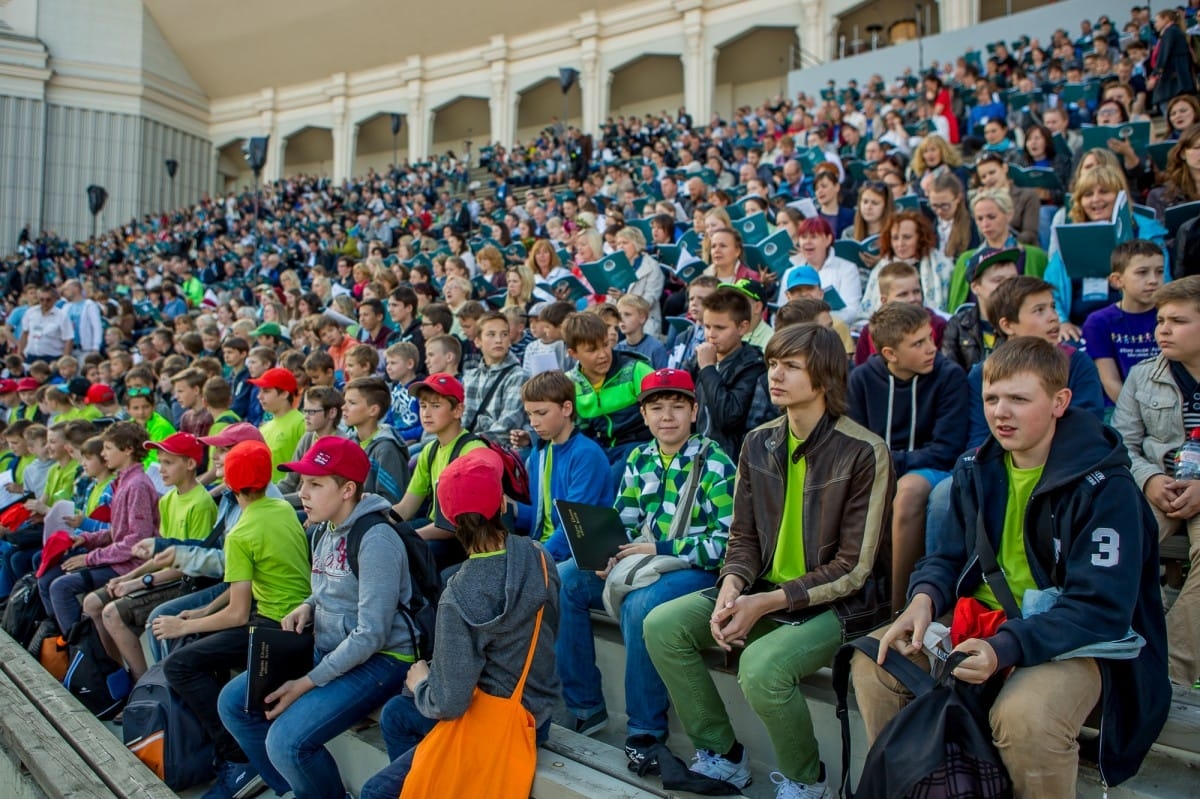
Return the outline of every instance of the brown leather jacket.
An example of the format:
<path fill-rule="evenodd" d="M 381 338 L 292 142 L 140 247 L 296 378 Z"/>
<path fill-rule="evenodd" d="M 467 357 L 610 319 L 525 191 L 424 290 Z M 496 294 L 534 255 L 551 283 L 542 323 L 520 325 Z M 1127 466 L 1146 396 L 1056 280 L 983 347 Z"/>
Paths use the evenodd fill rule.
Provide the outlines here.
<path fill-rule="evenodd" d="M 830 606 L 838 614 L 846 639 L 861 634 L 890 619 L 890 536 L 895 477 L 889 450 L 880 438 L 847 417 L 833 418 L 826 414 L 807 439 L 790 455 L 792 463 L 804 456 L 806 464 L 803 516 L 805 575 L 780 585 L 788 600 L 788 613 L 802 612 L 817 606 Z M 742 578 L 750 591 L 774 589 L 760 579 L 768 572 L 776 549 L 784 504 L 788 463 L 786 415 L 750 431 L 741 450 L 729 542 L 721 577 L 732 574 Z"/>

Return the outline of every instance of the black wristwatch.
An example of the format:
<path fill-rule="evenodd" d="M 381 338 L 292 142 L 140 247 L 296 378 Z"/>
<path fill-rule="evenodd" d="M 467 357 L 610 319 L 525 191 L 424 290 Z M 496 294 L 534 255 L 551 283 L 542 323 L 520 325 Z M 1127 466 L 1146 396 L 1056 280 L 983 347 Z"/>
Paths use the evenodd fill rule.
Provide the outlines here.
<path fill-rule="evenodd" d="M 149 588 L 154 587 L 154 579 L 153 574 L 147 574 L 143 576 L 142 581 L 144 587 Z"/>

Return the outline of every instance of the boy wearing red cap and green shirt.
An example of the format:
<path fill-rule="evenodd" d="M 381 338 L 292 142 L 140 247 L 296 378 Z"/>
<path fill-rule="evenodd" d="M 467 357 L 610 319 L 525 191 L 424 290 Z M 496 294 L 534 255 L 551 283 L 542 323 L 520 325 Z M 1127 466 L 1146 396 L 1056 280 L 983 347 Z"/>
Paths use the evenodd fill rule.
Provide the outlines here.
<path fill-rule="evenodd" d="M 169 683 L 196 716 L 214 743 L 217 762 L 217 781 L 207 796 L 231 798 L 259 779 L 245 754 L 219 718 L 217 703 L 222 684 L 213 674 L 244 666 L 251 625 L 279 628 L 283 618 L 310 594 L 310 568 L 307 539 L 289 502 L 265 496 L 274 474 L 271 449 L 260 441 L 245 441 L 232 447 L 223 460 L 225 485 L 235 495 L 243 513 L 227 534 L 224 543 L 227 602 L 213 601 L 206 616 L 160 616 L 153 620 L 153 634 L 160 639 L 175 639 L 196 633 L 207 635 L 170 653 L 162 664 Z"/>
<path fill-rule="evenodd" d="M 259 388 L 258 399 L 264 411 L 272 415 L 272 419 L 261 426 L 262 435 L 271 452 L 273 469 L 292 458 L 297 446 L 305 431 L 303 414 L 294 407 L 294 399 L 298 391 L 297 381 L 290 370 L 280 367 L 267 369 L 260 377 L 249 380 L 250 384 Z M 278 482 L 284 476 L 272 471 L 272 482 Z"/>

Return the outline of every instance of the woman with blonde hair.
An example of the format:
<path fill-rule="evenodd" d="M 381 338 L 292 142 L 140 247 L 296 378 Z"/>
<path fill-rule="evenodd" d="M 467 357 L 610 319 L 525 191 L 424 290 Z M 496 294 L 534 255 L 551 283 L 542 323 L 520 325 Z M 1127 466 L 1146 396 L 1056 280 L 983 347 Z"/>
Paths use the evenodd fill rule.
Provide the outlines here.
<path fill-rule="evenodd" d="M 503 308 L 518 307 L 527 310 L 535 303 L 534 294 L 535 284 L 534 275 L 527 266 L 509 266 L 505 273 L 505 279 L 507 291 Z"/>
<path fill-rule="evenodd" d="M 635 227 L 627 226 L 618 231 L 615 237 L 617 246 L 626 256 L 636 271 L 636 281 L 623 291 L 615 290 L 609 292 L 609 297 L 615 301 L 626 293 L 642 297 L 650 306 L 649 316 L 644 326 L 646 335 L 655 336 L 662 330 L 661 299 L 664 287 L 665 277 L 660 263 L 645 251 L 646 245 L 645 238 L 641 230 Z"/>
<path fill-rule="evenodd" d="M 529 250 L 525 265 L 531 274 L 534 284 L 533 296 L 539 301 L 552 302 L 556 299 L 552 293 L 539 287 L 539 284 L 551 284 L 555 281 L 572 273 L 561 262 L 557 252 L 551 242 L 545 239 L 536 239 Z"/>
<path fill-rule="evenodd" d="M 1014 207 L 1011 196 L 1004 189 L 984 189 L 976 192 L 971 202 L 971 211 L 980 241 L 979 246 L 966 250 L 958 257 L 952 275 L 948 300 L 948 309 L 953 312 L 960 306 L 970 300 L 970 287 L 966 275 L 967 264 L 978 252 L 1020 249 L 1020 255 L 1016 263 L 1018 274 L 1040 277 L 1044 274 L 1047 262 L 1047 253 L 1039 247 L 1020 243 L 1012 230 Z"/>
<path fill-rule="evenodd" d="M 1085 281 L 1081 278 L 1072 277 L 1067 271 L 1056 234 L 1052 234 L 1052 247 L 1044 278 L 1055 288 L 1055 305 L 1061 322 L 1060 341 L 1080 339 L 1082 322 L 1089 313 L 1114 302 L 1119 298 L 1111 287 L 1094 295 L 1084 293 Z M 1091 169 L 1082 170 L 1072 187 L 1072 204 L 1068 218 L 1070 223 L 1111 222 L 1121 194 L 1125 194 L 1125 202 L 1132 202 L 1128 195 L 1129 188 L 1124 171 L 1118 167 L 1099 165 Z M 1136 238 L 1152 240 L 1165 250 L 1166 230 L 1155 220 L 1131 213 L 1132 229 L 1126 235 L 1126 240 Z M 1171 280 L 1169 261 L 1164 272 L 1164 282 Z"/>
<path fill-rule="evenodd" d="M 505 283 L 506 264 L 502 253 L 494 246 L 489 244 L 481 248 L 475 255 L 481 276 L 488 280 L 495 290 L 503 290 Z"/>
<path fill-rule="evenodd" d="M 704 216 L 704 229 L 696 232 L 701 234 L 702 240 L 701 261 L 711 264 L 710 242 L 712 234 L 720 230 L 732 228 L 732 220 L 727 211 L 721 207 L 713 207 Z"/>

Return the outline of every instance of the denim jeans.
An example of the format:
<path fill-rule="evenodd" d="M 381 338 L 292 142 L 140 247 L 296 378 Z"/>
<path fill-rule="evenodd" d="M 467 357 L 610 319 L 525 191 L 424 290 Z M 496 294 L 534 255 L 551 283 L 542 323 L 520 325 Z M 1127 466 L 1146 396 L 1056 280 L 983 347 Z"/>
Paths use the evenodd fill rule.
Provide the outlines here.
<path fill-rule="evenodd" d="M 953 481 L 952 477 L 947 477 L 933 486 L 927 501 L 926 512 L 926 523 L 925 550 L 926 554 L 933 552 L 944 534 L 945 525 L 950 513 L 952 494 Z M 903 608 L 893 608 L 895 612 Z"/>
<path fill-rule="evenodd" d="M 296 799 L 344 799 L 345 792 L 336 762 L 325 747 L 326 743 L 349 728 L 389 698 L 401 690 L 410 664 L 382 654 L 375 654 L 362 664 L 325 685 L 314 688 L 299 698 L 279 717 L 269 722 L 262 713 L 244 711 L 248 677 L 244 673 L 233 679 L 222 689 L 218 702 L 218 710 L 223 724 L 238 742 L 250 763 L 273 791 L 281 795 L 292 789 Z"/>
<path fill-rule="evenodd" d="M 218 583 L 208 588 L 167 601 L 153 609 L 147 619 L 146 628 L 149 631 L 153 629 L 153 621 L 160 616 L 175 616 L 183 611 L 205 607 L 229 587 L 224 583 Z M 187 637 L 179 639 L 159 640 L 151 632 L 146 637 L 148 641 L 149 649 L 153 663 L 160 662 L 170 653 L 191 639 Z"/>
<path fill-rule="evenodd" d="M 629 593 L 621 604 L 620 625 L 626 653 L 624 675 L 628 735 L 646 734 L 663 737 L 668 729 L 669 696 L 666 688 L 650 660 L 643 637 L 643 621 L 651 610 L 668 601 L 715 585 L 716 573 L 697 569 L 686 569 L 664 574 L 653 584 Z M 571 559 L 558 565 L 561 582 L 559 607 L 560 613 L 556 651 L 557 663 L 567 709 L 578 718 L 587 718 L 604 707 L 600 673 L 595 663 L 595 647 L 589 609 L 603 609 L 602 594 L 605 583 L 593 572 L 580 570 Z"/>
<path fill-rule="evenodd" d="M 0 554 L 0 567 L 9 583 L 9 591 L 21 577 L 33 571 L 35 555 L 39 554 L 41 550 L 22 550 L 14 547 Z"/>
<path fill-rule="evenodd" d="M 401 792 L 406 778 L 412 766 L 416 745 L 433 729 L 437 722 L 426 718 L 418 711 L 411 696 L 401 695 L 389 700 L 380 717 L 380 725 L 386 744 L 391 763 L 367 781 L 359 794 L 359 799 L 397 799 Z M 549 719 L 536 731 L 536 742 L 540 747 L 548 738 L 550 723 Z M 454 767 L 453 763 L 446 767 Z"/>
<path fill-rule="evenodd" d="M 78 597 L 102 586 L 117 574 L 111 567 L 105 566 L 95 567 L 69 573 L 64 572 L 59 565 L 47 570 L 43 576 L 38 579 L 39 594 L 47 613 L 55 619 L 63 636 L 67 636 L 71 628 L 82 617 L 82 606 Z"/>

